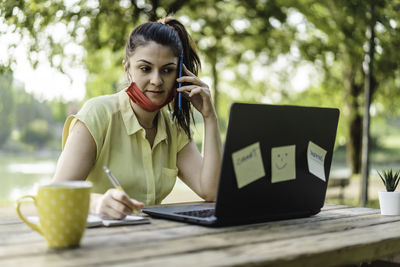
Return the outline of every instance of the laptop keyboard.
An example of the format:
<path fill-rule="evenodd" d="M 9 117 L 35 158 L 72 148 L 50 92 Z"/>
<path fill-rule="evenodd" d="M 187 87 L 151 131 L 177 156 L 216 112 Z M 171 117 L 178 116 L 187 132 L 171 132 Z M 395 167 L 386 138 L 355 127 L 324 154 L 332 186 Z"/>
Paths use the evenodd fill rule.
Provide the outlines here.
<path fill-rule="evenodd" d="M 184 215 L 188 216 L 197 217 L 205 218 L 206 217 L 210 217 L 214 215 L 215 210 L 213 209 L 206 209 L 202 210 L 196 210 L 192 211 L 178 212 L 176 214 Z"/>

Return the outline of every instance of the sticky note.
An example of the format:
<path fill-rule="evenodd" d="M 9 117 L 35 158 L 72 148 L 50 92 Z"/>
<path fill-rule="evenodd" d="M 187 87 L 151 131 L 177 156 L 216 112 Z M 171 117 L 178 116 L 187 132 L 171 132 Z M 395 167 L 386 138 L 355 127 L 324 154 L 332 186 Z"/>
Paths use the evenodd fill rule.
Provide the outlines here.
<path fill-rule="evenodd" d="M 271 182 L 273 183 L 287 181 L 296 179 L 295 150 L 295 145 L 290 145 L 288 146 L 275 147 L 271 149 Z"/>
<path fill-rule="evenodd" d="M 313 174 L 319 178 L 324 181 L 326 181 L 324 167 L 324 162 L 327 151 L 322 148 L 314 143 L 310 141 L 309 142 L 307 152 L 307 157 L 309 172 Z"/>
<path fill-rule="evenodd" d="M 259 179 L 260 178 L 265 176 L 265 172 L 261 154 L 260 145 L 259 141 L 233 153 L 232 154 L 233 165 L 236 177 L 237 182 L 239 189 Z"/>

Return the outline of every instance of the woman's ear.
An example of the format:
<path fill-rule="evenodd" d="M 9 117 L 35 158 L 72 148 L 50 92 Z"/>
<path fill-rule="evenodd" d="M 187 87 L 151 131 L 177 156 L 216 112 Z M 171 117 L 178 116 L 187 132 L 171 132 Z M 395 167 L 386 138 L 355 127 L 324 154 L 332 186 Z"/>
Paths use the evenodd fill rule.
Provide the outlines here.
<path fill-rule="evenodd" d="M 132 80 L 128 69 L 128 65 L 126 61 L 124 60 L 123 59 L 122 64 L 124 67 L 124 68 L 128 82 L 132 82 Z"/>

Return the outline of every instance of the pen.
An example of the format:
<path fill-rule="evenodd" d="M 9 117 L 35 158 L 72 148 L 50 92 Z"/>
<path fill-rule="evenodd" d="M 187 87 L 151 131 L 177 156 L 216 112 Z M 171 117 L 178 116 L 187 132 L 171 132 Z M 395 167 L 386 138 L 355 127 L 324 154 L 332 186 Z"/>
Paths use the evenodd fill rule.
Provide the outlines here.
<path fill-rule="evenodd" d="M 124 192 L 125 192 L 120 184 L 116 178 L 109 169 L 105 166 L 103 166 L 104 170 L 108 177 L 111 182 L 115 188 Z M 133 213 L 138 214 L 138 211 L 135 209 L 133 209 Z"/>
<path fill-rule="evenodd" d="M 179 75 L 178 79 L 179 78 L 182 76 L 183 60 L 183 55 L 180 56 L 179 71 Z M 182 107 L 182 105 L 181 100 L 182 102 L 182 95 L 180 91 L 178 94 L 178 107 L 180 111 Z M 178 88 L 182 87 L 181 86 L 181 82 L 178 83 Z"/>

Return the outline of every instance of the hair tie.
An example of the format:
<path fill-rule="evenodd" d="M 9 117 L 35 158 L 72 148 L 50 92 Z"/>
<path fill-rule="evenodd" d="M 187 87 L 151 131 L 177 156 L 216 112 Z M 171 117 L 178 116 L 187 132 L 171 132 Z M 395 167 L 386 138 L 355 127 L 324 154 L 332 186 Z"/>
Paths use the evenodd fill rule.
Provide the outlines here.
<path fill-rule="evenodd" d="M 159 18 L 158 22 L 165 25 L 166 23 L 166 18 L 165 17 L 160 19 Z"/>

